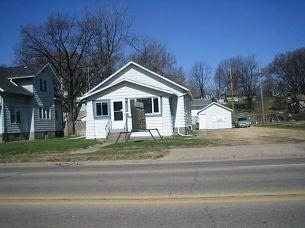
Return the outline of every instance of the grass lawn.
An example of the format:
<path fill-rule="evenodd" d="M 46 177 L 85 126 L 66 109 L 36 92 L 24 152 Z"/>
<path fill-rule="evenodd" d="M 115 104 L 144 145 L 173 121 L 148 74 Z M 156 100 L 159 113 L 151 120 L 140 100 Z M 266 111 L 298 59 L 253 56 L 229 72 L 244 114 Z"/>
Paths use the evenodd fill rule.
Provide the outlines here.
<path fill-rule="evenodd" d="M 175 147 L 195 147 L 211 145 L 211 141 L 196 138 L 182 137 L 175 137 L 171 138 L 165 138 L 162 140 L 155 141 L 151 140 L 127 141 L 120 142 L 117 144 L 101 145 L 97 147 L 96 151 L 87 153 L 72 153 L 76 150 L 86 148 L 100 142 L 96 140 L 87 140 L 83 139 L 69 140 L 65 138 L 29 141 L 4 143 L 0 144 L 0 162 L 30 162 L 51 161 L 64 162 L 93 160 L 142 159 L 154 159 L 162 157 L 167 154 L 166 150 Z"/>
<path fill-rule="evenodd" d="M 83 149 L 95 144 L 99 142 L 95 140 L 76 139 L 62 138 L 52 138 L 54 139 L 41 140 L 25 141 L 21 141 L 5 143 L 0 143 L 0 155 L 9 155 L 32 154 L 55 153 L 62 153 L 69 150 L 78 149 Z"/>
<path fill-rule="evenodd" d="M 215 144 L 210 141 L 205 139 L 200 139 L 193 137 L 184 137 L 179 136 L 171 138 L 165 138 L 162 140 L 155 141 L 151 140 L 147 140 L 131 141 L 123 142 L 116 144 L 111 144 L 104 147 L 100 150 L 92 154 L 93 157 L 98 157 L 101 159 L 153 159 L 159 158 L 165 156 L 167 153 L 167 149 L 178 147 L 180 148 L 201 147 Z"/>
<path fill-rule="evenodd" d="M 99 142 L 95 140 L 75 139 L 74 140 L 67 138 L 52 138 L 54 139 L 41 140 L 25 141 L 21 141 L 4 143 L 0 143 L 0 162 L 26 162 L 49 161 L 53 161 L 55 157 L 59 154 L 63 155 L 65 153 L 69 151 L 86 148 Z"/>
<path fill-rule="evenodd" d="M 177 136 L 155 141 L 149 139 L 134 141 L 123 141 L 116 144 L 104 144 L 97 140 L 58 138 L 44 140 L 24 141 L 5 143 L 0 143 L 0 163 L 11 162 L 73 162 L 99 160 L 125 160 L 148 159 L 156 159 L 166 156 L 169 148 L 180 148 L 203 147 L 211 145 L 217 145 L 217 140 L 204 137 L 185 137 Z M 264 128 L 278 128 L 305 131 L 305 121 L 299 122 L 286 122 L 261 125 L 255 125 Z M 222 134 L 227 132 L 225 131 L 217 131 Z M 95 145 L 88 150 L 85 149 L 89 147 Z M 224 136 L 220 136 L 222 141 Z"/>

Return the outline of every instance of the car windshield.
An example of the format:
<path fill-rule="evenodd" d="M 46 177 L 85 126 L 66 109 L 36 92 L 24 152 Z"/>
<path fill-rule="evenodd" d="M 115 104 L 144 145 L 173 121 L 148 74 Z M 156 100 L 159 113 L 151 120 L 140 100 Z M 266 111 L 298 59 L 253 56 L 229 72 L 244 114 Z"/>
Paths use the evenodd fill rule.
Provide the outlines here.
<path fill-rule="evenodd" d="M 245 118 L 238 118 L 238 121 L 247 121 L 247 119 Z"/>

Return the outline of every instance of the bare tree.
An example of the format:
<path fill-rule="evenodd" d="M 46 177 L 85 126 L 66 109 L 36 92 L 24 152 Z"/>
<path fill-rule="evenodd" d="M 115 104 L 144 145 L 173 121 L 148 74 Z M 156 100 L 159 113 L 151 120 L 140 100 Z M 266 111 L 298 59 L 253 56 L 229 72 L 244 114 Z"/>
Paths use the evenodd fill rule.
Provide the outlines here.
<path fill-rule="evenodd" d="M 114 72 L 118 65 L 121 65 L 123 58 L 123 53 L 125 46 L 126 46 L 130 36 L 130 29 L 132 25 L 131 21 L 127 18 L 127 10 L 125 6 L 119 5 L 117 6 L 111 5 L 105 7 L 101 9 L 93 10 L 87 10 L 86 15 L 87 27 L 93 34 L 93 39 L 91 39 L 90 48 L 91 67 L 95 73 L 95 76 L 92 80 L 92 84 L 94 85 L 100 82 L 110 76 Z"/>
<path fill-rule="evenodd" d="M 126 21 L 126 8 L 116 7 L 112 8 L 106 5 L 106 7 L 95 11 L 87 11 L 84 18 L 78 19 L 59 13 L 51 15 L 46 22 L 40 25 L 23 26 L 21 30 L 21 42 L 16 50 L 16 55 L 19 62 L 27 63 L 50 62 L 57 73 L 61 78 L 68 96 L 65 102 L 66 109 L 68 113 L 68 118 L 69 134 L 75 134 L 75 122 L 81 105 L 76 102 L 76 98 L 80 96 L 90 88 L 90 85 L 94 85 L 112 74 L 122 56 L 123 47 L 126 42 L 130 24 Z"/>
<path fill-rule="evenodd" d="M 214 76 L 214 88 L 216 96 L 216 97 L 219 101 L 221 95 L 225 95 L 224 96 L 225 101 L 227 101 L 228 96 L 231 96 L 233 100 L 234 93 L 238 90 L 237 89 L 236 77 L 233 77 L 232 70 L 232 68 L 234 65 L 233 59 L 228 59 L 220 62 L 217 67 Z M 232 108 L 234 111 L 234 101 L 232 101 Z"/>
<path fill-rule="evenodd" d="M 135 37 L 131 40 L 130 45 L 134 48 L 135 52 L 130 56 L 130 59 L 147 68 L 180 84 L 185 84 L 185 74 L 182 67 L 177 66 L 176 57 L 168 51 L 165 44 L 161 42 L 152 40 L 142 37 Z"/>
<path fill-rule="evenodd" d="M 199 97 L 203 99 L 206 98 L 208 91 L 208 85 L 210 81 L 211 69 L 211 67 L 205 63 L 203 62 L 194 63 L 190 71 L 190 80 L 191 84 L 193 84 L 198 91 L 199 93 Z"/>
<path fill-rule="evenodd" d="M 19 62 L 28 63 L 49 62 L 60 77 L 68 94 L 65 104 L 68 115 L 68 123 L 70 135 L 75 133 L 75 128 L 74 121 L 75 121 L 80 108 L 75 99 L 84 92 L 86 91 L 87 85 L 87 80 L 83 80 L 85 76 L 82 67 L 86 61 L 90 42 L 92 35 L 86 28 L 84 23 L 70 16 L 57 13 L 49 16 L 46 22 L 40 25 L 24 26 L 21 29 L 21 42 L 19 46 L 16 50 L 16 55 Z"/>
<path fill-rule="evenodd" d="M 214 84 L 213 83 L 214 87 L 213 86 L 215 93 L 214 95 L 217 100 L 219 100 L 222 94 L 225 94 L 226 90 L 226 83 L 223 82 L 222 77 L 224 75 L 225 75 L 221 68 L 220 69 L 219 63 L 216 69 L 213 80 Z"/>
<path fill-rule="evenodd" d="M 233 74 L 237 71 L 235 70 L 236 66 L 236 62 L 234 58 L 230 58 L 222 61 L 219 63 L 216 69 L 214 77 L 214 82 L 216 86 L 217 84 L 216 92 L 217 90 L 217 95 L 220 96 L 221 94 L 225 94 L 225 96 L 226 96 L 232 92 L 230 91 L 236 92 L 238 89 L 237 81 L 237 77 Z"/>
<path fill-rule="evenodd" d="M 286 53 L 277 55 L 274 59 L 269 65 L 266 70 L 278 81 L 279 85 L 283 86 L 284 84 L 286 91 L 287 95 L 292 96 L 292 103 L 296 105 L 294 105 L 294 112 L 299 113 L 299 102 L 298 95 L 305 94 L 305 48 L 300 48 Z"/>
<path fill-rule="evenodd" d="M 256 95 L 258 88 L 259 76 L 260 78 L 258 64 L 254 57 L 253 56 L 244 58 L 240 57 L 237 59 L 238 65 L 237 71 L 236 73 L 238 82 L 241 92 L 241 93 L 244 97 L 245 101 L 247 107 L 251 110 L 253 109 L 253 99 Z"/>
<path fill-rule="evenodd" d="M 224 60 L 219 63 L 215 73 L 214 80 L 217 84 L 219 88 L 226 94 L 232 94 L 232 96 L 237 93 L 245 98 L 245 102 L 248 109 L 252 110 L 253 106 L 253 99 L 256 94 L 257 90 L 259 74 L 259 68 L 257 62 L 253 56 L 247 57 L 239 57 L 241 56 Z"/>

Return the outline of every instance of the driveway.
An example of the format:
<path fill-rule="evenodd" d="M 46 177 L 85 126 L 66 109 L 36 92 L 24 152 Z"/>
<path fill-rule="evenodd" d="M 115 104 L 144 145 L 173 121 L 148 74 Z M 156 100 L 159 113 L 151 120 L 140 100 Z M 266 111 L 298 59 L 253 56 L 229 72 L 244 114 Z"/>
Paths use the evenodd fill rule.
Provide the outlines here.
<path fill-rule="evenodd" d="M 282 129 L 269 128 L 257 127 L 252 127 L 248 128 L 237 128 L 217 130 L 213 130 L 199 131 L 198 138 L 204 138 L 209 139 L 221 145 L 234 145 L 232 146 L 241 145 L 254 145 L 261 144 L 284 143 L 296 143 L 305 142 L 305 131 L 300 130 Z"/>
<path fill-rule="evenodd" d="M 221 146 L 214 146 L 198 148 L 184 148 L 170 149 L 168 156 L 161 159 L 163 161 L 178 161 L 211 160 L 224 160 L 247 159 L 260 159 L 283 158 L 305 157 L 305 136 L 304 131 L 296 130 L 276 129 L 268 128 L 252 127 L 250 128 L 236 128 L 221 130 L 213 130 L 201 131 L 198 133 L 198 137 L 208 139 L 215 142 Z"/>

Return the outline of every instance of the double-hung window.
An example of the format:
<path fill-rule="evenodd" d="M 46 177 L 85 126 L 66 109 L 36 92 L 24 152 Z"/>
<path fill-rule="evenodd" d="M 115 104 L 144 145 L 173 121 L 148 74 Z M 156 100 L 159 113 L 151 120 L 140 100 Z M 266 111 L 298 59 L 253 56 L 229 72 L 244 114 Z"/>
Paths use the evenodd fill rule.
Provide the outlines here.
<path fill-rule="evenodd" d="M 40 91 L 47 92 L 47 81 L 42 79 L 40 79 Z"/>
<path fill-rule="evenodd" d="M 11 123 L 21 123 L 21 115 L 20 108 L 16 107 L 11 107 L 10 110 L 10 117 Z"/>
<path fill-rule="evenodd" d="M 142 98 L 138 99 L 135 99 L 139 102 L 143 103 L 144 107 L 145 114 L 160 114 L 160 98 Z"/>
<path fill-rule="evenodd" d="M 109 102 L 107 101 L 95 101 L 94 104 L 95 113 L 95 117 L 100 118 L 104 117 L 108 117 L 109 115 Z"/>
<path fill-rule="evenodd" d="M 42 119 L 51 119 L 51 115 L 50 110 L 49 108 L 41 107 L 39 109 L 39 118 Z"/>

